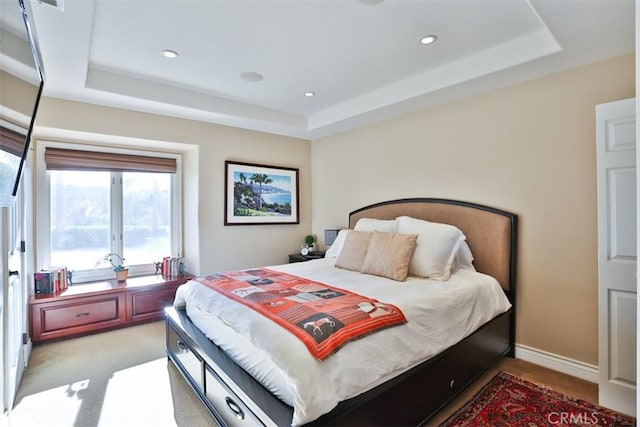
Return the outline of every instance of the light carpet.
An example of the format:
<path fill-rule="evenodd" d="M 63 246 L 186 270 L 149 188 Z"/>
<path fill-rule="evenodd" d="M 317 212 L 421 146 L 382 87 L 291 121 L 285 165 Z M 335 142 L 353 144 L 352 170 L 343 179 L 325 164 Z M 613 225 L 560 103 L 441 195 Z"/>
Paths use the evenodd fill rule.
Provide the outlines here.
<path fill-rule="evenodd" d="M 193 427 L 218 426 L 172 363 L 168 361 L 165 351 L 165 323 L 160 321 L 92 335 L 34 346 L 28 367 L 22 379 L 13 408 L 8 416 L 0 419 L 9 426 L 20 427 L 134 427 L 162 427 L 166 426 Z"/>

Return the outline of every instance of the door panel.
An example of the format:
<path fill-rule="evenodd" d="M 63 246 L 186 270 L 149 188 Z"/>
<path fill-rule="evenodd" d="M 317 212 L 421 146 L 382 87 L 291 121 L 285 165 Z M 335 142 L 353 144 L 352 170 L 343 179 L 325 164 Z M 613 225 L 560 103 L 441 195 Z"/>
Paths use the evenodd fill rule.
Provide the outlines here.
<path fill-rule="evenodd" d="M 629 343 L 625 341 L 628 337 L 635 335 L 636 304 L 636 292 L 612 291 L 609 292 L 609 312 L 611 315 L 609 334 L 611 343 L 610 350 L 610 364 L 609 381 L 613 382 L 626 388 L 635 388 L 636 369 L 635 364 L 635 342 Z"/>
<path fill-rule="evenodd" d="M 619 168 L 609 167 L 607 171 L 607 189 L 609 200 L 607 251 L 607 261 L 616 261 L 613 269 L 623 268 L 622 273 L 626 274 L 633 273 L 637 256 L 636 239 L 636 205 L 632 203 L 635 199 L 629 201 L 629 194 L 635 194 L 636 188 L 636 168 L 627 167 Z M 622 263 L 626 263 L 627 267 L 622 267 Z M 612 265 L 607 263 L 604 267 L 608 267 Z"/>

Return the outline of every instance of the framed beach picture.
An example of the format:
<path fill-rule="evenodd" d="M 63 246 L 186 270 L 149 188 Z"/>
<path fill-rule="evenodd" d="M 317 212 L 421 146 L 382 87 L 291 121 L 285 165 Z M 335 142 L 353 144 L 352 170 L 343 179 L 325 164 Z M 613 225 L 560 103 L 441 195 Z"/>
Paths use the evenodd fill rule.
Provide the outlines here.
<path fill-rule="evenodd" d="M 298 191 L 298 169 L 229 161 L 225 161 L 225 208 L 224 225 L 270 224 L 299 224 L 298 212 L 299 208 Z"/>

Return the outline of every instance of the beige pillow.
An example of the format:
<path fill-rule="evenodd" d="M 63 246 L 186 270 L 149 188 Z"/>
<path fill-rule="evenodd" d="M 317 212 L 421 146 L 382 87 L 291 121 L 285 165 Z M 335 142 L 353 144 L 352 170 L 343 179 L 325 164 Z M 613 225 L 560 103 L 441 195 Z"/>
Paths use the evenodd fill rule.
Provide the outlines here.
<path fill-rule="evenodd" d="M 413 234 L 399 234 L 383 232 L 374 232 L 371 238 L 368 249 L 361 272 L 384 277 L 398 281 L 405 281 L 407 277 L 409 269 L 409 264 L 417 244 L 417 235 Z"/>
<path fill-rule="evenodd" d="M 361 271 L 364 260 L 366 256 L 372 234 L 372 232 L 368 232 L 349 230 L 346 237 L 342 250 L 336 260 L 335 266 L 344 269 L 356 271 Z"/>

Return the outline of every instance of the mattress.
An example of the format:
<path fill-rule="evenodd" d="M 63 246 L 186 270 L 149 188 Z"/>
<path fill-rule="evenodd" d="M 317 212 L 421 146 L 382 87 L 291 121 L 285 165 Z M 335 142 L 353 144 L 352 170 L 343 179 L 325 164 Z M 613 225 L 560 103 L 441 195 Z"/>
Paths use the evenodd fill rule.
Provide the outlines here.
<path fill-rule="evenodd" d="M 511 306 L 498 282 L 490 276 L 470 270 L 456 270 L 446 282 L 410 277 L 403 283 L 376 276 L 335 268 L 335 257 L 268 267 L 280 271 L 341 288 L 397 306 L 407 318 L 407 323 L 383 330 L 346 344 L 337 352 L 322 361 L 316 360 L 293 334 L 249 308 L 233 301 L 196 281 L 191 281 L 178 288 L 174 306 L 184 306 L 191 321 L 210 339 L 275 395 L 294 408 L 293 425 L 305 424 L 332 410 L 338 403 L 367 391 L 430 358 L 465 338 L 489 320 L 508 310 Z"/>

